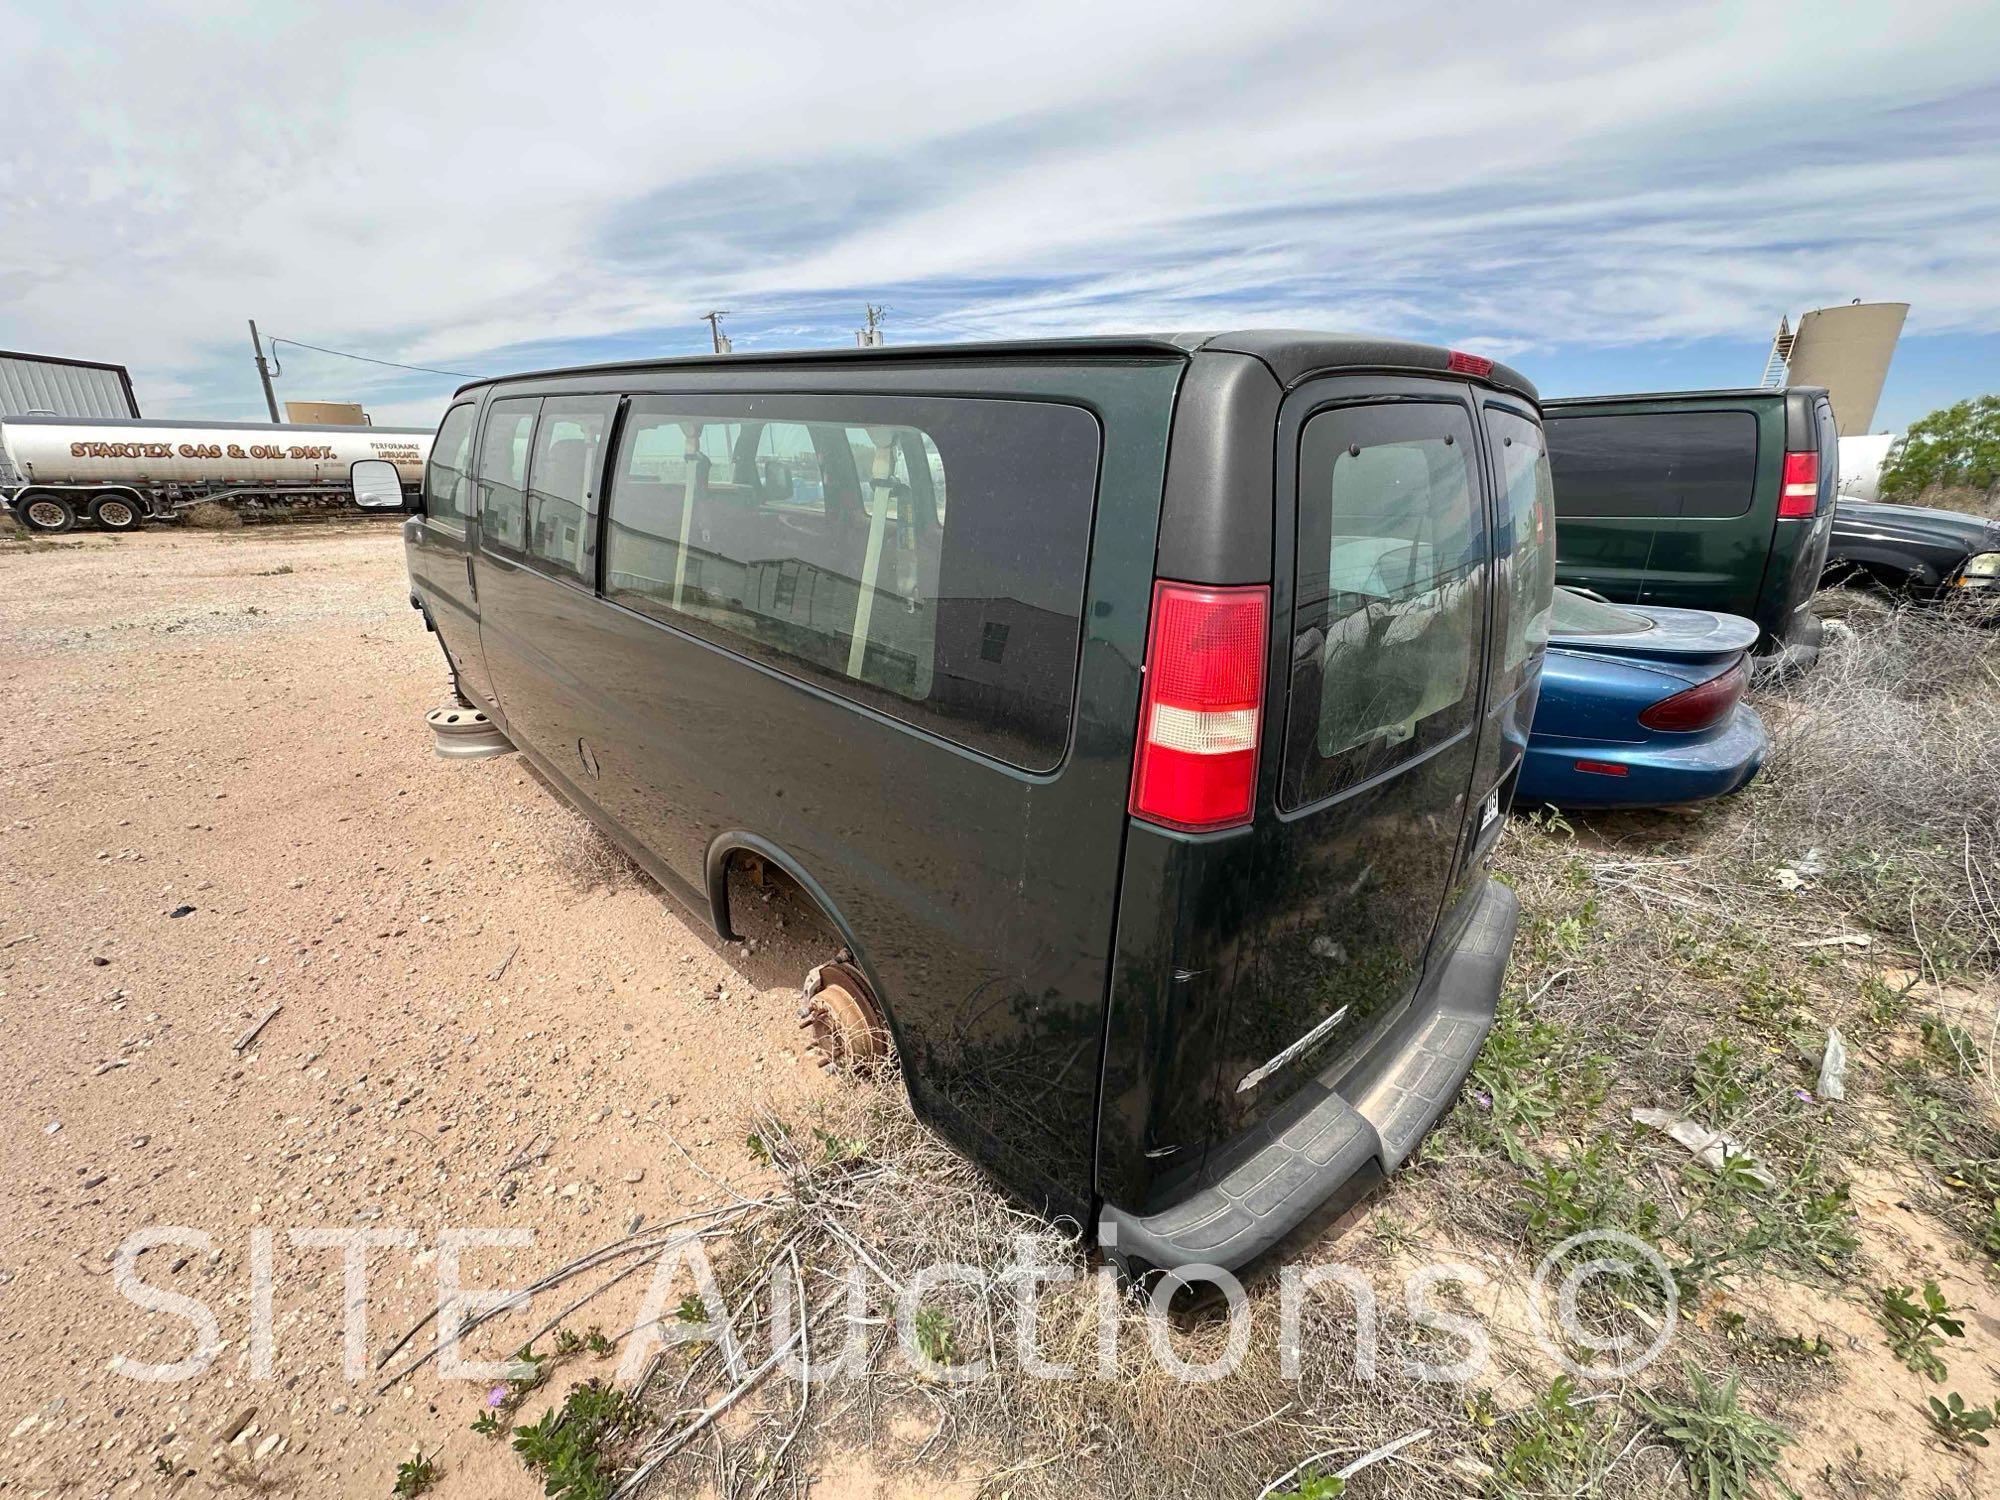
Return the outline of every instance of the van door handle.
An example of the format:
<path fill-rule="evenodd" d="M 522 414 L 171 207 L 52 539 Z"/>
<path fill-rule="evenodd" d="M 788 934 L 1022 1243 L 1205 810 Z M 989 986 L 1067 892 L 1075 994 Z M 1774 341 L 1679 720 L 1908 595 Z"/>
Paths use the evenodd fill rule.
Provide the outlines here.
<path fill-rule="evenodd" d="M 463 559 L 466 577 L 471 602 L 477 603 L 477 587 L 472 559 L 470 555 L 466 554 Z"/>

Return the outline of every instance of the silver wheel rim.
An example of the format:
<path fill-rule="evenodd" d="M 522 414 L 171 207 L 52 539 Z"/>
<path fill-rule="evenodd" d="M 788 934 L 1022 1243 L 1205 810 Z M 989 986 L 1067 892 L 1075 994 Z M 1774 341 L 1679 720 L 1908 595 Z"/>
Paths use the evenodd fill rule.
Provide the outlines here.
<path fill-rule="evenodd" d="M 103 523 L 116 528 L 123 528 L 132 524 L 135 518 L 134 513 L 128 504 L 120 500 L 107 500 L 99 506 L 98 514 Z"/>
<path fill-rule="evenodd" d="M 62 506 L 56 502 L 47 500 L 35 500 L 30 502 L 27 513 L 30 520 L 36 525 L 47 528 L 53 528 L 61 525 L 66 518 L 65 512 Z"/>

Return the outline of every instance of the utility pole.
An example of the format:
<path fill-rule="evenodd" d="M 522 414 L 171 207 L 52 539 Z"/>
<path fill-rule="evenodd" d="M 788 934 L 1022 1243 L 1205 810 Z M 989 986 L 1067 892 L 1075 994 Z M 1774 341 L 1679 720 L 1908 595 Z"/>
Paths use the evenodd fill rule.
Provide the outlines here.
<path fill-rule="evenodd" d="M 869 303 L 865 305 L 867 327 L 856 332 L 857 345 L 861 347 L 878 347 L 884 345 L 885 341 L 882 329 L 886 319 L 887 307 Z"/>
<path fill-rule="evenodd" d="M 707 322 L 711 328 L 713 352 L 717 354 L 726 354 L 732 352 L 733 346 L 728 336 L 722 332 L 720 322 L 723 317 L 730 315 L 727 310 L 713 310 L 701 315 L 701 319 Z"/>
<path fill-rule="evenodd" d="M 278 424 L 280 419 L 271 379 L 271 373 L 254 320 L 249 320 L 249 329 L 255 352 L 255 359 L 271 421 Z"/>

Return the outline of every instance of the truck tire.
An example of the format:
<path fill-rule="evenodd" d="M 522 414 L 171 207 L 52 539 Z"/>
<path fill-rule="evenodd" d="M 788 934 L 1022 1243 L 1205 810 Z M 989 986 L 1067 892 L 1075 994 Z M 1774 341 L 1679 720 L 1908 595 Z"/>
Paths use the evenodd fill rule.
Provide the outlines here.
<path fill-rule="evenodd" d="M 73 504 L 63 496 L 47 492 L 35 492 L 25 497 L 17 504 L 16 515 L 26 529 L 37 533 L 52 534 L 67 532 L 76 524 L 76 513 Z"/>
<path fill-rule="evenodd" d="M 104 531 L 124 532 L 138 529 L 144 519 L 139 503 L 127 494 L 107 492 L 94 496 L 89 503 L 89 514 L 93 522 Z"/>

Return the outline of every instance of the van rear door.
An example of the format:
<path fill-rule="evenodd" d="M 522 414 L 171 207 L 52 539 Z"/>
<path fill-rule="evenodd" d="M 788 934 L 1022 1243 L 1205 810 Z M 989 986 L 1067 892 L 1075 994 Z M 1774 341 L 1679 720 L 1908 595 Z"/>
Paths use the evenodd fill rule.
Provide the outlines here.
<path fill-rule="evenodd" d="M 1474 783 L 1481 752 L 1492 573 L 1490 509 L 1473 388 L 1448 380 L 1340 376 L 1309 383 L 1289 396 L 1280 414 L 1274 630 L 1284 643 L 1285 667 L 1270 701 L 1268 753 L 1278 758 L 1275 809 L 1260 816 L 1230 1006 L 1213 1084 L 1218 1142 L 1248 1127 L 1295 1093 L 1304 1078 L 1337 1072 L 1343 1058 L 1358 1058 L 1407 1008 L 1419 985 L 1469 824 L 1492 788 Z"/>

